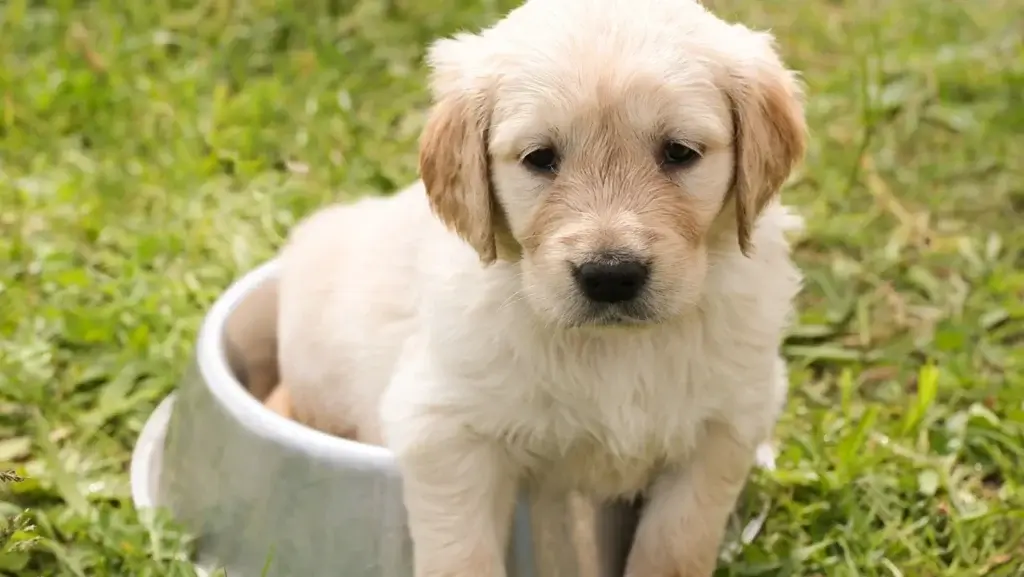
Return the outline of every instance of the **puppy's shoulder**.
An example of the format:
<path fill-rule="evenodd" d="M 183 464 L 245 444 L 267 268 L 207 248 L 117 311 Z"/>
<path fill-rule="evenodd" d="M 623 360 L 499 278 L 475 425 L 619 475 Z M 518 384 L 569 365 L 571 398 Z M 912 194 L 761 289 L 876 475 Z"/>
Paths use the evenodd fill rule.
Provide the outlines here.
<path fill-rule="evenodd" d="M 803 219 L 789 208 L 779 203 L 771 203 L 764 211 L 756 226 L 752 239 L 753 250 L 747 255 L 742 254 L 736 246 L 734 240 L 712 248 L 710 256 L 711 263 L 708 280 L 709 296 L 730 297 L 746 300 L 756 296 L 756 301 L 763 305 L 774 302 L 778 306 L 788 306 L 802 289 L 803 276 L 791 256 L 791 237 L 803 230 Z"/>

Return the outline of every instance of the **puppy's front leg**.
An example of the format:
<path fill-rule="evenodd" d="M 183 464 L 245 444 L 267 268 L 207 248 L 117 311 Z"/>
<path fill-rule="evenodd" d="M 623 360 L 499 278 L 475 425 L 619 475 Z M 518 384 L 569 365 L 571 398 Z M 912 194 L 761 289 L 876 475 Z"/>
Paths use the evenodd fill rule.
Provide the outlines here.
<path fill-rule="evenodd" d="M 455 440 L 442 446 L 432 444 L 413 454 L 407 453 L 400 456 L 404 481 L 405 500 L 414 547 L 415 577 L 505 577 L 505 554 L 516 492 L 516 476 L 497 449 L 483 441 Z"/>
<path fill-rule="evenodd" d="M 655 482 L 650 492 L 648 503 L 642 515 L 634 544 L 627 565 L 626 577 L 709 577 L 713 574 L 727 522 L 746 480 L 754 460 L 756 446 L 740 440 L 729 426 L 711 422 L 687 467 L 667 473 Z"/>
<path fill-rule="evenodd" d="M 517 473 L 499 446 L 489 440 L 473 437 L 471 433 L 446 419 L 423 419 L 416 428 L 417 441 L 410 443 L 398 443 L 395 452 L 403 477 L 403 491 L 413 545 L 416 577 L 504 577 L 506 548 L 517 489 Z"/>

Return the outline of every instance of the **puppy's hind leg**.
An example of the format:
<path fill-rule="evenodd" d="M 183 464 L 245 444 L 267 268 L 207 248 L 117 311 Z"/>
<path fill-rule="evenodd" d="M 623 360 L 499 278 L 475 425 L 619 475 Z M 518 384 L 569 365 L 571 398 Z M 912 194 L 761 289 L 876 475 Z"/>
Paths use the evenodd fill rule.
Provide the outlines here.
<path fill-rule="evenodd" d="M 268 396 L 264 402 L 265 406 L 272 411 L 286 418 L 294 420 L 294 416 L 292 411 L 290 395 L 287 388 L 284 384 L 278 384 Z"/>

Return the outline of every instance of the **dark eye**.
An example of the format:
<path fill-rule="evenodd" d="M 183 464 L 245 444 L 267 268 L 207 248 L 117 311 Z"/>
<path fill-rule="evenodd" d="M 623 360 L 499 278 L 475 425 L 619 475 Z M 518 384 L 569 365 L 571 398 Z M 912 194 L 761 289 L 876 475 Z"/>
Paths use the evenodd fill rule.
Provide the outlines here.
<path fill-rule="evenodd" d="M 551 148 L 541 148 L 533 151 L 523 157 L 523 162 L 530 168 L 539 172 L 549 173 L 553 173 L 557 171 L 559 158 L 557 152 Z"/>
<path fill-rule="evenodd" d="M 685 167 L 690 165 L 701 158 L 700 152 L 688 146 L 678 142 L 670 141 L 664 145 L 662 153 L 662 162 L 665 166 L 672 167 Z"/>

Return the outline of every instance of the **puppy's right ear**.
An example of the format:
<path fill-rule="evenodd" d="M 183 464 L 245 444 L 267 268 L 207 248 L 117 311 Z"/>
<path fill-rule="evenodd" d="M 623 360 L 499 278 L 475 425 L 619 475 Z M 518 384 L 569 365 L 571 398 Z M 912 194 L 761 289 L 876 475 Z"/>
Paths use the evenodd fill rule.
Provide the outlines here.
<path fill-rule="evenodd" d="M 496 222 L 500 216 L 491 188 L 487 139 L 491 107 L 487 94 L 470 80 L 463 57 L 479 37 L 466 35 L 451 39 L 440 40 L 431 47 L 428 58 L 433 68 L 431 84 L 435 102 L 429 114 L 420 143 L 419 167 L 432 210 L 444 224 L 475 249 L 484 264 L 492 263 L 497 259 Z"/>

